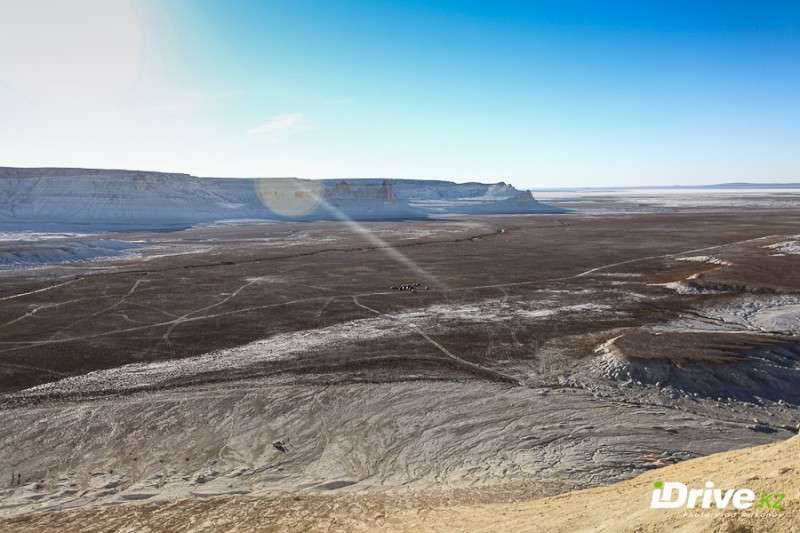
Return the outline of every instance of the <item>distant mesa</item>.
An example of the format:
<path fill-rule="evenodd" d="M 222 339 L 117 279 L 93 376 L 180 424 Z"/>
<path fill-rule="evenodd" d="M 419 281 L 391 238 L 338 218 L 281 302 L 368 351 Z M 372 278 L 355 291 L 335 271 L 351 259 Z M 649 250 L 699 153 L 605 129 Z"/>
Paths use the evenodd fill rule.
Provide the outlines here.
<path fill-rule="evenodd" d="M 280 220 L 329 220 L 342 219 L 365 220 L 420 219 L 452 214 L 511 214 L 564 212 L 562 210 L 539 202 L 527 191 L 521 191 L 503 182 L 493 184 L 403 179 L 339 179 L 309 180 L 294 178 L 200 178 L 186 174 L 123 170 L 0 167 L 0 223 L 3 227 L 38 228 L 43 226 L 82 225 L 95 227 L 144 228 L 170 227 L 237 219 Z"/>

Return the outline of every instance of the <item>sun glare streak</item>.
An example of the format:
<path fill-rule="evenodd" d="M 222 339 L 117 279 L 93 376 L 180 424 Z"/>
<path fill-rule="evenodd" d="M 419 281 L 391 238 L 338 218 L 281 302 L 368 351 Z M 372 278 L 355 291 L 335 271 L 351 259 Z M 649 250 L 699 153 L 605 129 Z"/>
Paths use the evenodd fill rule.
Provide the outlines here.
<path fill-rule="evenodd" d="M 322 186 L 320 182 L 290 178 L 269 178 L 256 180 L 256 192 L 262 204 L 275 213 L 284 217 L 299 218 L 305 217 L 317 209 L 320 204 Z"/>
<path fill-rule="evenodd" d="M 258 196 L 266 207 L 283 216 L 301 218 L 320 208 L 331 214 L 335 218 L 343 223 L 352 231 L 383 252 L 387 257 L 404 266 L 431 285 L 446 289 L 447 287 L 442 281 L 366 227 L 353 219 L 340 209 L 326 200 L 323 195 L 323 187 L 320 182 L 295 178 L 260 179 L 256 186 Z"/>

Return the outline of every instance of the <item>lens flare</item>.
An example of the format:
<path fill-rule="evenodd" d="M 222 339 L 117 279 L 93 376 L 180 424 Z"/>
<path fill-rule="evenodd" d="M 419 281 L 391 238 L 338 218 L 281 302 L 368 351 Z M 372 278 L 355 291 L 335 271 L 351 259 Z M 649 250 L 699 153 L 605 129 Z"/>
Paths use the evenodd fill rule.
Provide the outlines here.
<path fill-rule="evenodd" d="M 256 192 L 261 202 L 266 208 L 283 217 L 300 218 L 307 216 L 319 208 L 322 195 L 322 184 L 316 181 L 293 178 L 265 178 L 256 180 L 255 185 Z"/>
<path fill-rule="evenodd" d="M 255 182 L 256 193 L 264 206 L 279 215 L 292 218 L 302 218 L 316 212 L 344 223 L 353 233 L 361 237 L 392 260 L 400 264 L 432 285 L 446 290 L 444 283 L 394 247 L 379 237 L 365 226 L 354 220 L 346 213 L 325 199 L 324 186 L 320 181 L 292 178 L 261 178 Z"/>

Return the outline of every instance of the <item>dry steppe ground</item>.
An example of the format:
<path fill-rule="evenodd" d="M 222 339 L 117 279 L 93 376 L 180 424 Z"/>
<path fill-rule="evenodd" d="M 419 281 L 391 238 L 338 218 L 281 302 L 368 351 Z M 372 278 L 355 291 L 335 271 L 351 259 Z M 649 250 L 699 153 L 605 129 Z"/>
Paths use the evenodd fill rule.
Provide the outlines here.
<path fill-rule="evenodd" d="M 436 221 L 369 222 L 356 229 L 340 222 L 223 224 L 162 233 L 131 232 L 112 236 L 140 247 L 105 261 L 0 272 L 0 510 L 9 527 L 43 526 L 34 513 L 56 513 L 66 529 L 102 516 L 168 516 L 185 504 L 200 516 L 189 529 L 215 529 L 201 517 L 258 497 L 275 517 L 284 504 L 301 515 L 286 528 L 328 523 L 328 517 L 386 500 L 394 510 L 471 503 L 508 503 L 626 480 L 650 470 L 713 453 L 783 440 L 798 432 L 800 396 L 797 335 L 800 329 L 800 212 L 776 207 L 755 212 L 733 210 L 477 217 Z M 401 282 L 420 282 L 416 293 L 390 289 Z M 175 529 L 176 522 L 153 522 L 152 530 Z"/>
<path fill-rule="evenodd" d="M 539 533 L 605 532 L 648 533 L 669 531 L 697 533 L 797 531 L 800 527 L 800 479 L 797 475 L 800 455 L 800 437 L 778 443 L 717 454 L 692 460 L 647 473 L 630 480 L 607 486 L 548 497 L 542 494 L 529 494 L 527 500 L 498 503 L 477 502 L 467 494 L 460 494 L 458 505 L 445 505 L 440 494 L 419 493 L 410 498 L 387 497 L 381 494 L 364 496 L 338 495 L 267 498 L 223 498 L 177 502 L 163 505 L 109 506 L 80 511 L 29 515 L 4 523 L 10 533 L 19 531 L 98 532 L 104 531 L 177 532 L 193 531 L 248 532 L 290 531 L 483 532 L 512 531 Z M 692 487 L 703 487 L 708 479 L 716 480 L 716 486 L 749 488 L 758 494 L 784 494 L 786 503 L 782 509 L 720 510 L 649 509 L 650 492 L 656 481 L 679 480 Z"/>
<path fill-rule="evenodd" d="M 157 252 L 88 269 L 84 264 L 3 273 L 0 318 L 0 341 L 3 369 L 0 390 L 11 392 L 64 377 L 129 363 L 183 358 L 291 332 L 317 330 L 354 320 L 433 309 L 437 319 L 453 323 L 441 328 L 442 344 L 469 361 L 495 366 L 534 356 L 531 347 L 566 337 L 671 318 L 694 302 L 725 301 L 736 293 L 789 292 L 800 286 L 800 273 L 793 255 L 776 256 L 763 246 L 795 234 L 800 217 L 793 214 L 697 216 L 679 215 L 489 217 L 471 222 L 412 222 L 363 224 L 391 246 L 430 274 L 427 278 L 338 223 L 274 224 L 193 229 L 169 234 L 114 235 L 118 238 L 157 244 Z M 395 354 L 368 344 L 362 360 L 397 355 L 386 367 L 397 379 L 425 364 L 410 355 L 443 355 L 415 332 L 406 332 L 407 350 L 392 339 Z M 525 320 L 524 310 L 534 320 L 548 290 L 566 303 L 613 306 L 613 313 L 600 313 L 600 321 L 559 317 L 559 321 Z M 719 296 L 698 299 L 653 285 L 678 281 L 699 274 L 702 285 L 721 289 Z M 316 372 L 316 366 L 355 366 L 357 352 L 305 358 L 299 373 Z M 736 260 L 731 267 L 677 259 L 706 253 Z M 389 288 L 403 281 L 419 281 L 432 289 L 403 294 Z M 507 321 L 482 314 L 481 304 L 518 312 Z M 434 366 L 434 372 L 446 377 L 451 369 Z M 265 365 L 264 370 L 281 370 L 286 363 Z M 229 380 L 226 374 L 207 378 Z"/>

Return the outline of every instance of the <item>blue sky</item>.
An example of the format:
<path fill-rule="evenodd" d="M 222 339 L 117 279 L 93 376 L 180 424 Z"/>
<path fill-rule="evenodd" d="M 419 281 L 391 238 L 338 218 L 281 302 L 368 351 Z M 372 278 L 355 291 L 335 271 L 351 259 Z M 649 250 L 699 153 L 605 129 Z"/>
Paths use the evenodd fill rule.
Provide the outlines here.
<path fill-rule="evenodd" d="M 221 176 L 382 177 L 505 180 L 523 187 L 683 184 L 728 181 L 800 181 L 800 4 L 789 2 L 559 2 L 285 1 L 222 2 L 195 0 L 171 1 L 75 0 L 67 10 L 60 1 L 4 2 L 0 8 L 0 59 L 9 64 L 0 77 L 0 164 L 142 168 Z"/>

